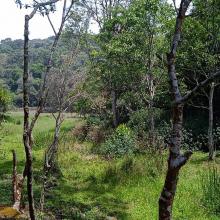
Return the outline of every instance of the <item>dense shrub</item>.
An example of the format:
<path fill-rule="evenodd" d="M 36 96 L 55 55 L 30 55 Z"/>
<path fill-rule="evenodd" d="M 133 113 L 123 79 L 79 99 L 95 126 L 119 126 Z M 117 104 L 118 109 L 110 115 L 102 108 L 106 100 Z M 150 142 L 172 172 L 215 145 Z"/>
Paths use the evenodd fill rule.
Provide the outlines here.
<path fill-rule="evenodd" d="M 217 169 L 218 168 L 212 168 L 207 171 L 207 174 L 202 176 L 202 186 L 203 196 L 202 201 L 205 206 L 209 211 L 213 213 L 220 214 L 220 173 Z"/>
<path fill-rule="evenodd" d="M 76 126 L 73 130 L 72 134 L 74 135 L 72 136 L 75 136 L 77 140 L 82 141 L 84 141 L 88 133 L 89 128 L 88 128 L 87 124 L 83 123 L 83 124 L 76 125 Z"/>
<path fill-rule="evenodd" d="M 4 118 L 4 114 L 8 109 L 9 105 L 11 104 L 12 100 L 11 94 L 5 89 L 0 86 L 0 123 Z"/>
<path fill-rule="evenodd" d="M 103 123 L 99 117 L 91 116 L 90 116 L 86 118 L 86 124 L 89 126 L 91 126 L 98 125 L 96 126 L 103 125 Z"/>
<path fill-rule="evenodd" d="M 115 131 L 107 140 L 101 147 L 101 153 L 106 156 L 111 157 L 122 157 L 122 156 L 131 154 L 137 149 L 134 136 L 130 128 L 123 124 L 120 124 Z"/>
<path fill-rule="evenodd" d="M 75 102 L 74 107 L 74 111 L 78 112 L 80 115 L 81 116 L 85 116 L 88 112 L 89 114 L 91 104 L 89 100 L 89 99 L 82 97 L 80 98 Z"/>
<path fill-rule="evenodd" d="M 181 148 L 185 150 L 197 150 L 201 147 L 199 146 L 204 143 L 204 135 L 199 135 L 196 137 L 194 137 L 192 130 L 191 130 L 187 128 L 183 127 L 182 132 L 182 139 Z M 165 122 L 161 122 L 161 123 L 157 131 L 158 138 L 159 138 L 165 142 L 166 146 L 169 142 L 170 137 L 171 133 L 171 125 Z"/>
<path fill-rule="evenodd" d="M 161 114 L 161 110 L 157 109 L 154 109 L 153 112 L 149 112 L 151 111 L 147 109 L 143 109 L 139 110 L 130 115 L 130 121 L 129 119 L 128 125 L 135 133 L 137 135 L 142 138 L 146 136 L 147 133 L 150 129 L 150 116 L 153 114 L 156 124 L 158 124 L 158 120 L 159 120 Z"/>

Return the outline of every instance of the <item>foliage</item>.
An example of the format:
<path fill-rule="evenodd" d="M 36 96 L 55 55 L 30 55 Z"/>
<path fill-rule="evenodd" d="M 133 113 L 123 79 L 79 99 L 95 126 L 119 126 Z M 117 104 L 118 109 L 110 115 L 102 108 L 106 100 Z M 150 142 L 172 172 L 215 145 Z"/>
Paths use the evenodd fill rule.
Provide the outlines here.
<path fill-rule="evenodd" d="M 130 115 L 130 119 L 128 123 L 128 125 L 135 133 L 137 135 L 142 138 L 144 138 L 149 131 L 150 129 L 150 121 L 152 116 L 154 117 L 155 123 L 159 124 L 159 121 L 161 117 L 161 110 L 159 109 L 153 108 L 152 110 L 146 109 L 141 109 L 137 111 Z"/>
<path fill-rule="evenodd" d="M 0 63 L 0 76 L 2 80 L 3 85 L 13 94 L 15 105 L 21 107 L 22 105 L 22 99 L 20 95 L 22 88 L 22 75 L 23 71 L 22 67 L 23 61 L 23 40 L 19 39 L 15 40 L 9 38 L 1 40 L 0 49 L 0 57 L 3 59 Z M 43 67 L 46 62 L 49 51 L 49 46 L 51 45 L 53 38 L 47 38 L 49 39 L 40 40 L 38 39 L 30 40 L 30 71 L 31 85 L 30 89 L 31 93 L 30 100 L 30 106 L 36 105 L 37 99 L 36 95 L 38 93 L 42 75 L 44 71 Z"/>
<path fill-rule="evenodd" d="M 85 116 L 86 113 L 89 113 L 91 102 L 90 104 L 89 100 L 83 97 L 80 97 L 79 100 L 78 98 L 74 104 L 74 110 L 80 114 L 80 115 Z"/>
<path fill-rule="evenodd" d="M 0 41 L 0 77 L 1 79 L 0 84 L 3 84 L 13 95 L 13 101 L 16 106 L 21 107 L 22 105 L 22 99 L 21 95 L 22 89 L 23 58 L 23 39 L 13 40 L 9 38 Z M 38 95 L 42 81 L 43 76 L 45 71 L 45 66 L 47 63 L 51 45 L 53 44 L 54 37 L 49 37 L 45 39 L 36 39 L 30 40 L 30 49 L 29 47 L 30 63 L 30 106 L 36 106 L 38 99 Z M 53 66 L 56 67 L 59 65 L 60 55 L 65 53 L 66 51 L 70 49 L 70 45 L 67 46 L 65 39 L 61 39 L 57 50 L 54 54 L 53 59 Z M 79 58 L 77 58 L 76 62 L 78 66 L 83 66 L 85 58 L 86 60 L 85 54 L 81 54 Z M 78 36 L 71 36 L 71 40 L 68 40 L 69 44 L 75 42 Z"/>
<path fill-rule="evenodd" d="M 106 156 L 111 157 L 121 157 L 125 155 L 129 155 L 133 153 L 137 150 L 137 145 L 136 145 L 134 136 L 131 130 L 126 125 L 122 124 L 118 126 L 115 131 L 106 141 L 101 147 L 101 153 Z"/>
<path fill-rule="evenodd" d="M 87 96 L 93 96 L 92 103 L 102 94 L 104 101 L 102 101 L 102 111 L 98 111 L 100 108 L 94 108 L 97 114 L 104 114 L 106 119 L 112 120 L 112 104 L 113 100 L 112 93 L 115 92 L 116 106 L 116 110 L 119 123 L 126 123 L 129 119 L 131 113 L 142 108 L 148 108 L 150 102 L 155 102 L 155 105 L 167 103 L 167 94 L 168 89 L 163 82 L 167 79 L 164 73 L 165 68 L 162 55 L 162 61 L 156 54 L 163 54 L 166 50 L 167 46 L 167 40 L 166 36 L 170 31 L 170 24 L 173 12 L 170 6 L 166 3 L 162 1 L 156 0 L 147 1 L 143 0 L 137 0 L 130 3 L 128 7 L 121 4 L 111 10 L 112 17 L 104 20 L 103 26 L 98 35 L 94 39 L 89 38 L 90 52 L 90 70 L 88 74 L 91 81 L 85 87 L 94 87 Z M 153 98 L 151 97 L 148 79 L 151 74 L 153 85 L 158 90 Z"/>
<path fill-rule="evenodd" d="M 0 86 L 0 114 L 5 112 L 8 108 L 11 103 L 12 99 L 12 97 L 8 90 L 5 89 Z"/>

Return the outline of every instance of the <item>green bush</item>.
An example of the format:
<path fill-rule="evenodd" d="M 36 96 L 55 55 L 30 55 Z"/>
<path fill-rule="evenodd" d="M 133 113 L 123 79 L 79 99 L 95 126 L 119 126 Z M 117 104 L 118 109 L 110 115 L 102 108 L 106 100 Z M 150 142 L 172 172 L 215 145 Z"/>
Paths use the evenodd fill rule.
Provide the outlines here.
<path fill-rule="evenodd" d="M 8 108 L 12 101 L 12 99 L 11 95 L 8 90 L 5 89 L 0 86 L 0 115 L 8 110 Z"/>
<path fill-rule="evenodd" d="M 211 212 L 216 214 L 220 214 L 220 173 L 217 169 L 218 168 L 212 168 L 207 171 L 207 174 L 202 176 L 202 186 L 203 196 L 202 201 L 206 208 Z"/>
<path fill-rule="evenodd" d="M 103 145 L 102 143 L 101 150 L 102 154 L 109 157 L 122 157 L 122 156 L 131 154 L 137 149 L 134 136 L 130 128 L 123 124 L 120 124 L 115 131 Z"/>
<path fill-rule="evenodd" d="M 135 112 L 131 115 L 130 114 L 130 119 L 128 123 L 128 125 L 135 133 L 137 135 L 142 138 L 145 137 L 146 137 L 146 135 L 150 129 L 150 123 L 151 117 L 149 117 L 153 114 L 156 126 L 158 124 L 161 114 L 161 110 L 154 108 L 152 113 L 150 110 L 146 109 L 141 109 Z"/>
<path fill-rule="evenodd" d="M 87 116 L 86 123 L 88 126 L 96 126 L 103 125 L 103 123 L 99 117 L 91 116 L 89 116 L 88 118 Z"/>

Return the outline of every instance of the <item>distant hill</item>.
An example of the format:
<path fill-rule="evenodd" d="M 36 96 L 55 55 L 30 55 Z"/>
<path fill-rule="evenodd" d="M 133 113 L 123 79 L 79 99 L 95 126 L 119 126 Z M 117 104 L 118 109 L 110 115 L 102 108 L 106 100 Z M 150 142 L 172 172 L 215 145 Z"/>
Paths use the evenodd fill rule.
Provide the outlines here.
<path fill-rule="evenodd" d="M 14 98 L 14 103 L 17 107 L 22 105 L 22 93 L 21 95 L 22 87 L 23 60 L 23 39 L 13 40 L 9 38 L 0 41 L 0 85 L 6 88 L 13 94 Z M 32 106 L 36 105 L 36 100 L 37 102 L 36 96 L 39 89 L 41 78 L 44 71 L 44 64 L 46 63 L 48 54 L 49 53 L 49 49 L 53 41 L 53 37 L 49 37 L 49 38 L 41 40 L 42 39 L 36 39 L 30 40 L 30 70 L 31 88 L 30 105 Z"/>
<path fill-rule="evenodd" d="M 14 40 L 7 38 L 0 41 L 0 87 L 6 88 L 12 93 L 13 97 L 13 104 L 18 107 L 22 107 L 22 85 L 23 63 L 23 39 Z M 40 88 L 41 81 L 47 61 L 51 46 L 55 37 L 50 37 L 46 39 L 36 39 L 30 40 L 29 46 L 30 66 L 30 101 L 30 106 L 36 106 L 37 102 L 37 95 Z M 61 51 L 69 49 L 64 39 L 59 45 L 59 49 L 57 53 L 59 55 Z M 79 61 L 78 65 L 83 65 L 85 58 L 85 56 L 82 56 Z"/>

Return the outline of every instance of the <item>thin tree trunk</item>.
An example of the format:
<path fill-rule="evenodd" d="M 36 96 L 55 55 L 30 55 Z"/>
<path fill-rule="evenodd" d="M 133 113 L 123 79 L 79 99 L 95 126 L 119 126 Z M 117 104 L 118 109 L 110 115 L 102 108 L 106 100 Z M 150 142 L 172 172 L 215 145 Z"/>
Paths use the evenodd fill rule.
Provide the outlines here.
<path fill-rule="evenodd" d="M 153 103 L 153 98 L 152 96 L 150 102 L 149 106 L 150 120 L 150 130 L 149 134 L 150 146 L 153 147 L 155 146 L 155 120 L 154 116 Z"/>
<path fill-rule="evenodd" d="M 56 173 L 57 165 L 57 154 L 59 137 L 60 133 L 60 129 L 62 121 L 61 116 L 61 112 L 59 112 L 57 118 L 56 117 L 56 122 L 54 136 L 52 144 L 50 145 L 45 153 L 44 168 L 44 173 L 43 184 L 41 193 L 41 197 L 40 201 L 41 211 L 45 210 L 44 209 L 45 197 L 45 193 L 47 185 L 48 176 L 51 171 L 55 171 Z"/>
<path fill-rule="evenodd" d="M 21 174 L 17 174 L 17 163 L 16 154 L 14 150 L 12 151 L 13 155 L 13 174 L 12 178 L 13 194 L 13 208 L 17 210 L 18 211 L 20 211 L 21 207 L 21 203 L 22 193 L 21 193 L 22 191 L 24 178 L 23 177 Z"/>
<path fill-rule="evenodd" d="M 27 177 L 27 188 L 29 207 L 29 211 L 31 220 L 35 220 L 35 211 L 34 207 L 33 190 L 32 183 L 33 179 L 32 160 L 32 148 L 31 143 L 32 143 L 31 139 L 31 135 L 29 131 L 29 90 L 28 86 L 29 68 L 29 39 L 29 22 L 30 18 L 27 14 L 25 17 L 24 39 L 24 64 L 23 85 L 23 96 L 24 104 L 23 102 L 24 116 L 24 120 L 23 137 L 23 141 L 25 149 L 26 157 L 26 164 L 25 169 Z"/>
<path fill-rule="evenodd" d="M 175 61 L 176 53 L 181 34 L 182 29 L 182 25 L 185 17 L 185 14 L 191 1 L 192 0 L 182 0 L 180 6 L 178 14 L 176 20 L 176 25 L 170 52 L 167 56 L 168 68 L 168 73 L 170 81 L 170 85 L 173 102 L 172 109 L 172 121 L 173 123 L 172 128 L 172 132 L 169 145 L 169 149 L 168 168 L 164 185 L 159 200 L 159 220 L 172 220 L 172 213 L 173 203 L 176 191 L 179 173 L 181 168 L 188 160 L 192 153 L 193 152 L 187 152 L 183 155 L 180 151 L 181 146 L 182 130 L 183 110 L 184 102 L 182 101 L 182 97 L 179 89 L 178 82 L 176 74 L 175 65 Z"/>
<path fill-rule="evenodd" d="M 117 99 L 115 90 L 113 90 L 111 91 L 112 101 L 112 107 L 113 119 L 113 123 L 114 127 L 117 127 L 118 125 L 118 121 L 117 106 Z"/>
<path fill-rule="evenodd" d="M 150 121 L 150 130 L 149 134 L 150 146 L 153 147 L 154 147 L 155 143 L 155 124 L 153 107 L 153 103 L 155 91 L 154 84 L 154 79 L 153 75 L 152 70 L 154 63 L 152 54 L 153 48 L 153 42 L 154 34 L 152 33 L 147 37 L 149 37 L 149 41 L 148 56 L 147 73 L 147 81 L 149 96 L 150 97 L 149 104 L 148 109 L 149 107 Z"/>
<path fill-rule="evenodd" d="M 29 15 L 25 15 L 24 38 L 24 62 L 23 85 L 23 102 L 24 116 L 23 137 L 23 141 L 25 149 L 26 157 L 26 162 L 23 174 L 21 185 L 19 188 L 21 194 L 22 194 L 23 182 L 27 175 L 27 188 L 29 207 L 29 212 L 31 220 L 35 220 L 35 214 L 34 201 L 32 181 L 33 181 L 32 148 L 33 143 L 32 138 L 32 131 L 37 120 L 44 106 L 46 99 L 48 90 L 46 88 L 47 75 L 49 74 L 52 64 L 52 58 L 66 20 L 69 15 L 72 6 L 74 2 L 72 0 L 68 10 L 66 12 L 66 4 L 67 0 L 64 0 L 62 19 L 60 27 L 58 32 L 55 37 L 51 50 L 50 56 L 47 65 L 42 91 L 41 93 L 37 110 L 30 124 L 29 121 L 29 90 L 28 86 L 29 68 L 29 22 L 34 16 L 39 8 L 56 3 L 60 0 L 50 0 L 43 3 L 38 3 L 33 6 L 33 10 Z"/>
<path fill-rule="evenodd" d="M 153 109 L 152 103 L 150 103 L 148 109 L 149 107 L 150 120 L 150 124 L 149 139 L 150 147 L 154 147 L 155 145 L 155 121 Z"/>
<path fill-rule="evenodd" d="M 209 155 L 209 159 L 212 160 L 215 158 L 214 142 L 213 137 L 213 98 L 215 85 L 213 81 L 210 86 L 209 101 L 209 120 L 208 137 L 208 141 Z"/>

